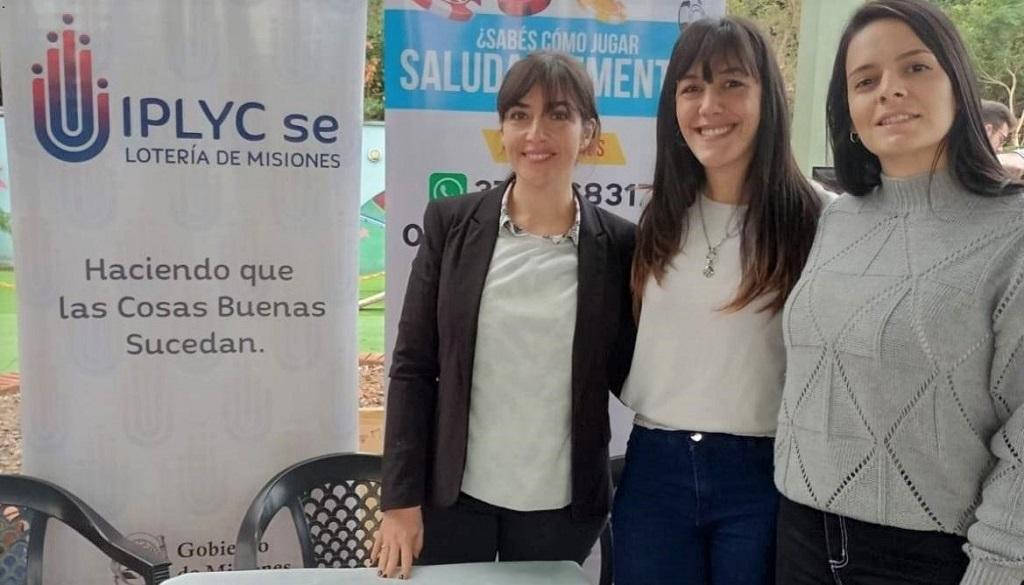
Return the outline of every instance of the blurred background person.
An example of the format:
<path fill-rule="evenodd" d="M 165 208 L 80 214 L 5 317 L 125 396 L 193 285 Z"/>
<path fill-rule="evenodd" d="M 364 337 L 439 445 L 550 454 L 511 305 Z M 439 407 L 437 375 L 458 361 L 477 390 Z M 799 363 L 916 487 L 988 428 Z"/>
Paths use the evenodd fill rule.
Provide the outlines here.
<path fill-rule="evenodd" d="M 988 138 L 1002 165 L 1013 178 L 1020 178 L 1024 173 L 1024 148 L 1004 152 L 1017 125 L 1017 121 L 1008 107 L 1000 102 L 989 100 L 982 100 L 982 117 Z"/>

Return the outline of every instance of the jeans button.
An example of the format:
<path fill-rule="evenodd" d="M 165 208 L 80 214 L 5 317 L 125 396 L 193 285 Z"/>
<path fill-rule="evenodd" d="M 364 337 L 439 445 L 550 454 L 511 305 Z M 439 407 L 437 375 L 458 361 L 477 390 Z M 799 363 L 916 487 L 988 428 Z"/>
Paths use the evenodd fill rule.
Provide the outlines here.
<path fill-rule="evenodd" d="M 703 437 L 702 433 L 697 432 L 690 435 L 690 439 L 694 442 L 700 442 L 703 438 Z"/>

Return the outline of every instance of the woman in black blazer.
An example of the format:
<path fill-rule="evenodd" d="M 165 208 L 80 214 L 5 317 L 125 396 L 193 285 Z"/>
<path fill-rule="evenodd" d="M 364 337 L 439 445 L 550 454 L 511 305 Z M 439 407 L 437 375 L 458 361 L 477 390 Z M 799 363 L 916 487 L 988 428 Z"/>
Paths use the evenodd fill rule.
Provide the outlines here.
<path fill-rule="evenodd" d="M 591 78 L 576 60 L 558 53 L 533 53 L 515 64 L 506 75 L 497 97 L 502 142 L 514 174 L 494 190 L 430 202 L 425 213 L 423 238 L 409 278 L 390 375 L 383 466 L 382 508 L 385 516 L 371 557 L 383 576 L 408 578 L 412 564 L 526 560 L 584 560 L 604 526 L 609 506 L 608 437 L 608 391 L 619 393 L 630 363 L 635 332 L 630 303 L 629 281 L 635 226 L 589 203 L 573 192 L 572 175 L 578 158 L 596 147 L 600 130 Z"/>

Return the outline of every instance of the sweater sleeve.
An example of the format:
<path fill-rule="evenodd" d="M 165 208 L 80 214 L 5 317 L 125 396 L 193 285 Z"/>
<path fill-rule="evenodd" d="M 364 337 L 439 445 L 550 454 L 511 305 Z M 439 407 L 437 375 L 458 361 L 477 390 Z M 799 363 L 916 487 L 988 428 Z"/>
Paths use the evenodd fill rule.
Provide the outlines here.
<path fill-rule="evenodd" d="M 969 528 L 966 549 L 971 561 L 960 585 L 1020 585 L 1024 580 L 1024 248 L 1018 244 L 1015 248 L 1016 262 L 1009 284 L 996 306 L 993 316 L 995 348 L 990 379 L 990 390 L 994 405 L 1005 423 L 992 437 L 990 445 L 996 463 L 983 484 L 982 501 L 976 513 L 976 522 Z"/>

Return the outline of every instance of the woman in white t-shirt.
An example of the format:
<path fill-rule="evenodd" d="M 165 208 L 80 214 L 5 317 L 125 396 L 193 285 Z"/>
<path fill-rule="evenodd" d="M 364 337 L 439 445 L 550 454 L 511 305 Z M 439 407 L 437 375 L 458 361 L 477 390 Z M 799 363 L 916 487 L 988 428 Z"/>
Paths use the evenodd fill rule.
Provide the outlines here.
<path fill-rule="evenodd" d="M 657 154 L 652 196 L 640 220 L 633 269 L 633 290 L 639 317 L 638 337 L 631 372 L 621 397 L 637 414 L 613 511 L 615 585 L 763 584 L 772 582 L 777 498 L 772 477 L 773 441 L 782 389 L 785 358 L 779 313 L 809 254 L 822 204 L 821 198 L 798 171 L 789 147 L 789 120 L 782 76 L 764 35 L 750 21 L 728 17 L 701 20 L 687 26 L 673 49 L 661 95 L 657 119 Z"/>

